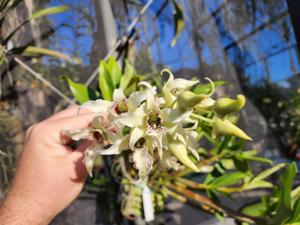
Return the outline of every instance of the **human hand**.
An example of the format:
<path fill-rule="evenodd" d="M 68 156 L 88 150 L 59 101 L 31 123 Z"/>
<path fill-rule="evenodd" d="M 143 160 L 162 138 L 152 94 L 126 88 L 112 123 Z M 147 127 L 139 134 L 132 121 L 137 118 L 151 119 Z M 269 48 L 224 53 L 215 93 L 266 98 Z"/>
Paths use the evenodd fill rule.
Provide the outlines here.
<path fill-rule="evenodd" d="M 66 137 L 62 137 L 62 130 L 73 130 L 87 128 L 96 114 L 84 109 L 77 115 L 78 106 L 72 106 L 35 125 L 28 129 L 25 139 L 25 143 L 20 158 L 15 177 L 13 181 L 12 186 L 0 209 L 0 225 L 26 225 L 28 224 L 33 225 L 48 224 L 54 217 L 71 203 L 78 195 L 82 189 L 87 176 L 87 172 L 83 163 L 84 151 L 90 145 L 89 141 L 84 141 L 74 150 L 62 143 Z"/>

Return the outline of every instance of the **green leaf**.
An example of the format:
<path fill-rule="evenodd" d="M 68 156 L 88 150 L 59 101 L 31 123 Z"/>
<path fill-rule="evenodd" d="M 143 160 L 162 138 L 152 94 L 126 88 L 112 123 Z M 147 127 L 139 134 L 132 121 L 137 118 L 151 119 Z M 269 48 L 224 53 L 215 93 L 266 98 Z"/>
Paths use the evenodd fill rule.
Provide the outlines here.
<path fill-rule="evenodd" d="M 112 57 L 110 57 L 107 63 L 107 67 L 109 71 L 110 75 L 114 85 L 114 88 L 118 88 L 119 86 L 122 75 L 122 71 L 120 66 L 116 60 Z"/>
<path fill-rule="evenodd" d="M 23 0 L 16 0 L 12 1 L 10 0 L 4 1 L 2 0 L 2 2 L 0 6 L 0 27 L 4 20 L 4 17 L 8 15 L 8 13 L 20 4 Z"/>
<path fill-rule="evenodd" d="M 135 70 L 131 64 L 127 61 L 126 60 L 125 68 L 125 72 L 121 79 L 120 87 L 124 92 L 125 95 L 128 96 L 132 93 L 137 90 L 137 86 L 142 77 L 140 76 L 135 75 Z"/>
<path fill-rule="evenodd" d="M 132 65 L 126 60 L 125 65 L 125 72 L 123 76 L 122 75 L 121 79 L 120 87 L 124 92 L 126 89 L 129 85 L 132 78 L 134 77 L 135 71 Z"/>
<path fill-rule="evenodd" d="M 193 92 L 196 94 L 207 94 L 211 92 L 212 90 L 212 86 L 209 82 L 208 84 L 199 84 L 194 87 Z M 224 81 L 214 81 L 213 83 L 215 88 L 216 87 L 221 86 L 227 82 Z"/>
<path fill-rule="evenodd" d="M 259 217 L 263 216 L 265 210 L 265 206 L 263 202 L 257 202 L 259 203 L 255 203 L 247 206 L 242 209 L 241 212 L 249 216 L 255 217 Z"/>
<path fill-rule="evenodd" d="M 90 100 L 94 100 L 98 98 L 99 97 L 99 93 L 95 90 L 92 89 L 85 85 L 80 83 L 76 83 L 66 76 L 63 77 L 67 80 L 70 90 L 72 93 L 75 99 L 81 104 L 82 104 Z"/>
<path fill-rule="evenodd" d="M 2 43 L 2 45 L 6 45 L 10 39 L 14 36 L 14 34 L 26 24 L 32 19 L 36 19 L 40 17 L 48 15 L 62 12 L 67 10 L 69 8 L 66 6 L 54 6 L 56 7 L 52 7 L 41 10 L 36 13 L 33 14 L 28 18 L 16 27 L 10 34 L 6 36 Z"/>
<path fill-rule="evenodd" d="M 272 219 L 271 224 L 284 224 L 284 222 L 288 220 L 292 212 L 292 205 L 291 196 L 292 184 L 297 171 L 297 168 L 295 163 L 291 163 L 288 167 L 279 178 L 280 182 L 279 196 L 279 201 L 278 205 L 276 209 L 275 215 Z"/>
<path fill-rule="evenodd" d="M 262 157 L 257 156 L 255 155 L 259 153 L 255 150 L 250 150 L 248 151 L 242 152 L 237 156 L 241 159 L 245 159 L 248 160 L 255 161 L 263 163 L 272 164 L 272 160 Z"/>
<path fill-rule="evenodd" d="M 293 208 L 293 212 L 289 220 L 288 219 L 288 223 L 300 222 L 300 199 L 298 199 L 295 203 L 294 207 Z"/>
<path fill-rule="evenodd" d="M 171 42 L 171 47 L 174 47 L 181 31 L 182 31 L 185 25 L 184 22 L 183 13 L 181 8 L 177 3 L 175 0 L 172 0 L 172 1 L 174 8 L 173 20 L 174 20 L 175 31 L 174 32 L 175 34 Z"/>
<path fill-rule="evenodd" d="M 240 180 L 246 176 L 246 174 L 241 172 L 235 172 L 231 173 L 225 174 L 212 180 L 209 184 L 210 186 L 217 187 L 227 186 L 235 184 Z"/>
<path fill-rule="evenodd" d="M 259 188 L 272 188 L 273 186 L 273 184 L 269 182 L 262 180 L 255 180 L 253 181 L 249 182 L 251 183 L 246 184 L 243 186 L 243 190 L 247 190 Z"/>
<path fill-rule="evenodd" d="M 36 47 L 32 46 L 28 46 L 28 47 L 24 49 L 23 54 L 28 56 L 29 55 L 33 55 L 37 54 L 46 55 L 58 58 L 63 59 L 70 62 L 74 62 L 73 58 L 63 53 L 57 51 L 44 48 Z M 80 60 L 76 60 L 79 62 L 80 62 Z"/>
<path fill-rule="evenodd" d="M 98 80 L 100 89 L 104 100 L 108 100 L 110 101 L 112 100 L 113 92 L 115 88 L 108 69 L 107 66 L 106 62 L 103 60 L 101 60 L 99 66 L 99 73 Z"/>
<path fill-rule="evenodd" d="M 286 164 L 284 163 L 280 163 L 273 167 L 264 171 L 259 174 L 254 178 L 253 178 L 251 182 L 259 180 L 262 180 L 266 178 L 272 174 L 276 172 L 282 168 L 286 166 Z"/>
<path fill-rule="evenodd" d="M 34 19 L 35 19 L 45 16 L 53 14 L 61 13 L 66 11 L 70 8 L 68 6 L 64 5 L 60 6 L 57 6 L 51 7 L 44 9 L 41 10 L 33 14 L 29 17 L 29 20 Z"/>
<path fill-rule="evenodd" d="M 295 177 L 297 170 L 296 164 L 294 163 L 293 163 L 288 166 L 288 167 L 283 173 L 280 177 L 281 187 L 282 199 L 285 205 L 288 209 L 292 209 L 291 198 L 291 193 L 293 181 Z"/>

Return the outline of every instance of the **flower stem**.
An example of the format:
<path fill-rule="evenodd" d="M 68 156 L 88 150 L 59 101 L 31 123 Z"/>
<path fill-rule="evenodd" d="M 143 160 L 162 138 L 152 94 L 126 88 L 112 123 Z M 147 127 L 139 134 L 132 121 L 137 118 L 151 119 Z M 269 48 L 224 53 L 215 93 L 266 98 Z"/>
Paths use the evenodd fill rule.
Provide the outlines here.
<path fill-rule="evenodd" d="M 213 122 L 213 120 L 202 116 L 198 115 L 194 113 L 192 113 L 191 116 L 198 119 L 207 123 L 211 126 L 212 126 Z"/>

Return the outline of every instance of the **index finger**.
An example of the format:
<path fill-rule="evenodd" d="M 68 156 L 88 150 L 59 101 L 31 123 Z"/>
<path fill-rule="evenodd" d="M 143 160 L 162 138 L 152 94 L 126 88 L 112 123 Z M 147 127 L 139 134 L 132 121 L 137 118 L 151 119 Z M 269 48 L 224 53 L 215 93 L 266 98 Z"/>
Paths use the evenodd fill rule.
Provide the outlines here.
<path fill-rule="evenodd" d="M 67 117 L 79 115 L 79 113 L 81 114 L 92 113 L 92 111 L 85 108 L 81 109 L 80 110 L 80 106 L 75 104 L 67 108 L 66 109 L 59 112 L 58 112 L 47 119 L 47 121 L 51 121 Z"/>

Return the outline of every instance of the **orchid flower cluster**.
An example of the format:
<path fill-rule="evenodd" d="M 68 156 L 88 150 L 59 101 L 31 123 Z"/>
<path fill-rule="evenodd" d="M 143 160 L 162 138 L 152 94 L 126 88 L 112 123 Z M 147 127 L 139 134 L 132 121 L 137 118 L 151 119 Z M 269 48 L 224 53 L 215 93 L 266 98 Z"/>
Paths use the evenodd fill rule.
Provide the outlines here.
<path fill-rule="evenodd" d="M 235 112 L 243 108 L 245 101 L 244 96 L 238 95 L 236 100 L 227 98 L 222 98 L 215 101 L 212 97 L 214 90 L 214 83 L 208 79 L 211 84 L 211 92 L 208 94 L 196 94 L 191 91 L 191 88 L 199 83 L 199 80 L 190 80 L 179 78 L 175 79 L 171 72 L 165 68 L 162 73 L 168 73 L 169 77 L 160 92 L 146 80 L 139 83 L 139 90 L 126 97 L 122 89 L 115 89 L 113 95 L 113 101 L 108 101 L 100 99 L 83 104 L 80 108 L 87 108 L 98 114 L 92 121 L 91 127 L 82 130 L 70 131 L 64 133 L 74 140 L 89 139 L 94 143 L 86 150 L 84 162 L 88 171 L 91 176 L 96 158 L 100 155 L 119 155 L 125 152 L 129 154 L 129 162 L 136 172 L 130 179 L 131 183 L 138 184 L 146 181 L 154 165 L 158 165 L 160 169 L 167 171 L 174 170 L 184 167 L 188 168 L 195 172 L 201 172 L 201 165 L 197 164 L 200 158 L 198 151 L 199 133 L 196 129 L 200 120 L 212 127 L 212 136 L 216 138 L 221 135 L 229 135 L 238 137 L 247 140 L 251 140 L 251 138 L 227 118 L 228 114 Z M 215 112 L 211 118 L 202 116 L 212 111 Z"/>

